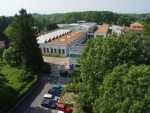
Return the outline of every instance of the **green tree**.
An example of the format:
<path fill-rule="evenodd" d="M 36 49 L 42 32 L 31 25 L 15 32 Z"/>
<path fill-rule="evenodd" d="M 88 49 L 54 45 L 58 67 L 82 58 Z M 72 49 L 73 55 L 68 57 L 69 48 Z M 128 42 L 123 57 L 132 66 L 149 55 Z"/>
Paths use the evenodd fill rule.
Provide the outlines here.
<path fill-rule="evenodd" d="M 12 66 L 17 66 L 17 62 L 16 61 L 18 60 L 15 60 L 15 52 L 14 48 L 10 47 L 10 48 L 4 50 L 3 55 L 3 59 L 6 64 Z"/>
<path fill-rule="evenodd" d="M 28 71 L 36 72 L 40 71 L 43 60 L 40 49 L 37 43 L 36 37 L 37 37 L 36 31 L 31 27 L 35 25 L 34 24 L 32 16 L 26 13 L 26 10 L 22 9 L 18 12 L 21 14 L 15 16 L 15 20 L 13 22 L 11 26 L 12 28 L 12 34 L 13 32 L 12 38 L 11 38 L 13 42 L 13 46 L 16 52 L 16 59 L 19 61 L 19 65 L 26 69 Z"/>
<path fill-rule="evenodd" d="M 105 76 L 113 70 L 113 68 L 119 65 L 125 64 L 132 65 L 138 65 L 143 64 L 150 65 L 150 38 L 142 35 L 140 35 L 137 33 L 125 33 L 127 34 L 123 34 L 119 37 L 115 37 L 115 35 L 113 35 L 107 38 L 97 38 L 88 40 L 84 53 L 81 55 L 80 62 L 80 68 L 82 83 L 86 91 L 87 92 L 82 92 L 79 97 L 80 102 L 83 106 L 91 109 L 95 101 L 95 99 L 99 98 L 99 90 L 101 87 L 104 80 Z"/>
<path fill-rule="evenodd" d="M 112 72 L 105 76 L 103 84 L 101 88 L 100 89 L 100 97 L 95 101 L 94 108 L 94 113 L 145 113 L 149 111 L 150 109 L 150 94 L 149 96 L 150 88 L 150 66 L 142 65 L 136 66 L 132 65 L 130 68 L 127 64 L 119 66 L 118 66 L 114 68 Z"/>

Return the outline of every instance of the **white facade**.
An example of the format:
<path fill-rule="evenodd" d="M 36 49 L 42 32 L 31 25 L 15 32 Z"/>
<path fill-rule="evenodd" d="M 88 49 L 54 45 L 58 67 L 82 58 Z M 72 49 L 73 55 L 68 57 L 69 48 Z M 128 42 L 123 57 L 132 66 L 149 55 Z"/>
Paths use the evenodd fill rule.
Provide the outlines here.
<path fill-rule="evenodd" d="M 61 43 L 57 44 L 59 43 L 39 43 L 39 47 L 41 48 L 42 53 L 52 54 L 56 54 L 62 56 L 68 56 L 69 54 L 69 48 L 70 48 L 77 43 L 81 43 L 85 41 L 87 37 L 87 33 L 86 32 L 84 33 L 79 37 L 72 42 L 66 45 L 67 44 L 64 44 L 65 41 L 69 40 L 71 40 L 69 39 L 74 37 L 66 38 L 64 41 L 63 43 L 63 40 L 62 41 L 62 45 Z M 62 38 L 60 37 L 57 39 L 55 39 L 53 40 L 58 40 L 60 38 Z M 69 36 L 69 33 L 68 34 Z"/>

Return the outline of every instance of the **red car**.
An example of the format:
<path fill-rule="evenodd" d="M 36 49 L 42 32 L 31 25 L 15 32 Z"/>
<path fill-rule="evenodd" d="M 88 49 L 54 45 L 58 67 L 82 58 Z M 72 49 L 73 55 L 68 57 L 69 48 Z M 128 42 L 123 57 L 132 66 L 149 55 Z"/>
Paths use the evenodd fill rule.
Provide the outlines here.
<path fill-rule="evenodd" d="M 62 111 L 64 111 L 66 113 L 71 113 L 72 112 L 72 108 L 67 105 L 62 103 L 58 103 L 56 109 Z"/>

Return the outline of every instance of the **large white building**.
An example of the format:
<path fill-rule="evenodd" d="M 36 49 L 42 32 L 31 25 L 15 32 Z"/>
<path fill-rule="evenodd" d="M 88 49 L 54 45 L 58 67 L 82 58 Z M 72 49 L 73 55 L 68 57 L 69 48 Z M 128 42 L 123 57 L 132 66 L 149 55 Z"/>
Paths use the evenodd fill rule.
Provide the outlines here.
<path fill-rule="evenodd" d="M 80 30 L 76 30 L 78 31 L 66 31 L 65 35 L 64 33 L 61 33 L 63 35 L 57 35 L 53 36 L 55 35 L 51 35 L 57 33 L 55 32 L 56 33 L 51 32 L 53 33 L 48 35 L 50 36 L 45 36 L 44 35 L 44 39 L 40 39 L 43 38 L 43 37 L 38 37 L 38 42 L 39 46 L 41 49 L 42 53 L 56 54 L 62 56 L 68 56 L 69 54 L 69 48 L 70 48 L 77 43 L 81 43 L 85 41 L 87 37 L 87 32 Z M 51 36 L 54 37 L 55 37 L 55 38 L 52 38 L 51 40 Z M 60 34 L 60 32 L 58 33 L 59 34 Z M 56 37 L 55 36 L 58 36 Z"/>

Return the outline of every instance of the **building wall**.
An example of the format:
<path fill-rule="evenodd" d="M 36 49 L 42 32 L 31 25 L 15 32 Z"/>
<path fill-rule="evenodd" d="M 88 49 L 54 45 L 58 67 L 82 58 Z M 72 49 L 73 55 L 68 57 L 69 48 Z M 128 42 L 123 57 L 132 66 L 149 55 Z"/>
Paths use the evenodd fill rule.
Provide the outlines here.
<path fill-rule="evenodd" d="M 41 49 L 42 53 L 57 54 L 63 56 L 68 56 L 69 54 L 69 48 L 70 48 L 77 43 L 81 43 L 85 41 L 87 37 L 87 33 L 84 33 L 81 37 L 76 40 L 68 45 L 58 44 L 54 44 L 44 43 L 40 43 L 39 46 Z"/>
<path fill-rule="evenodd" d="M 100 36 L 105 37 L 107 37 L 107 33 L 99 33 L 95 32 L 94 35 L 94 37 Z"/>

